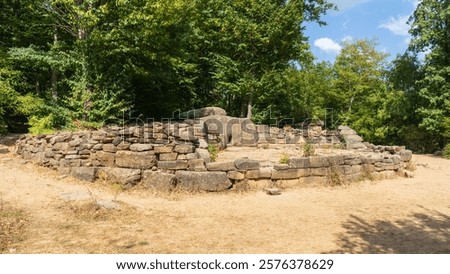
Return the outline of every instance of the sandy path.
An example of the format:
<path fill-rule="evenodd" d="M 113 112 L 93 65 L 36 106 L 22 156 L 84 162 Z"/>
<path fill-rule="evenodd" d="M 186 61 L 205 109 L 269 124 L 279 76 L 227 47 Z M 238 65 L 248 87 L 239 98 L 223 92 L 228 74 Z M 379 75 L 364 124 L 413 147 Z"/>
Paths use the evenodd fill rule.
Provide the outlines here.
<path fill-rule="evenodd" d="M 143 190 L 121 193 L 117 197 L 108 187 L 84 183 L 68 178 L 59 178 L 58 174 L 28 164 L 24 166 L 22 160 L 3 154 L 0 158 L 8 157 L 12 160 L 0 160 L 0 191 L 2 199 L 27 212 L 29 221 L 24 240 L 10 251 L 20 253 L 450 253 L 450 161 L 428 156 L 415 156 L 414 161 L 419 164 L 415 178 L 356 183 L 350 186 L 333 188 L 306 188 L 285 190 L 280 196 L 269 196 L 262 192 L 187 195 L 183 194 L 167 197 L 159 197 Z M 65 200 L 62 193 L 88 193 L 92 197 L 88 201 L 103 199 L 121 201 L 120 210 L 93 209 L 87 205 Z"/>

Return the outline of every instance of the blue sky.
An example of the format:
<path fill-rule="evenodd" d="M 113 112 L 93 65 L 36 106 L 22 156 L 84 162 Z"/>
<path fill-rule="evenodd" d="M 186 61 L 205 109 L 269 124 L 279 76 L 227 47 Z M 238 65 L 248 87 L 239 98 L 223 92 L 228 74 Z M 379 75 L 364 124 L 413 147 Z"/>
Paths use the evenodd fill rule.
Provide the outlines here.
<path fill-rule="evenodd" d="M 392 60 L 399 53 L 404 53 L 408 45 L 410 38 L 408 33 L 409 27 L 406 23 L 409 17 L 414 11 L 419 1 L 417 0 L 328 0 L 338 6 L 339 11 L 330 11 L 322 18 L 328 25 L 320 27 L 317 23 L 306 24 L 306 34 L 309 38 L 312 52 L 318 61 L 334 61 L 342 46 L 342 42 L 346 40 L 375 39 L 379 44 L 377 48 L 378 51 L 386 52 L 390 54 L 388 60 Z"/>

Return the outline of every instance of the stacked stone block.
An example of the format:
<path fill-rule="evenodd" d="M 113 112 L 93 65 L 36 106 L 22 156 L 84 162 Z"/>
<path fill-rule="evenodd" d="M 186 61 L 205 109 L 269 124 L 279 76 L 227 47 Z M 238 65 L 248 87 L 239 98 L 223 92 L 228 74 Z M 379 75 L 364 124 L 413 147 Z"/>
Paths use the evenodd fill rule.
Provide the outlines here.
<path fill-rule="evenodd" d="M 177 188 L 184 190 L 223 191 L 231 188 L 243 182 L 258 185 L 262 183 L 267 186 L 276 185 L 322 185 L 331 184 L 335 181 L 353 181 L 365 178 L 383 179 L 403 175 L 403 170 L 406 164 L 411 161 L 412 152 L 402 147 L 376 146 L 370 145 L 360 153 L 350 153 L 346 155 L 318 156 L 290 158 L 286 164 L 269 164 L 252 159 L 243 158 L 225 162 L 212 162 L 207 148 L 207 132 L 203 132 L 197 123 L 186 120 L 182 123 L 163 123 L 157 122 L 131 127 L 110 126 L 97 131 L 71 132 L 34 136 L 24 135 L 16 142 L 16 152 L 25 159 L 37 164 L 59 170 L 61 172 L 88 181 L 102 179 L 127 186 L 131 186 L 141 183 L 150 188 L 170 190 Z M 257 127 L 261 134 L 270 127 Z"/>

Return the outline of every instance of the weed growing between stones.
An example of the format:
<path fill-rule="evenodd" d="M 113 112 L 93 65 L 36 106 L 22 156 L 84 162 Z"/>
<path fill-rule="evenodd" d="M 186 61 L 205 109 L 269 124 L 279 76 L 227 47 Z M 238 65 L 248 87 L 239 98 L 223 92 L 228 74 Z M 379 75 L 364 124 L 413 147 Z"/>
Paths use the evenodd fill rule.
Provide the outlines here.
<path fill-rule="evenodd" d="M 315 156 L 316 155 L 314 146 L 312 144 L 306 143 L 305 143 L 303 147 L 303 156 L 307 157 L 311 156 Z"/>
<path fill-rule="evenodd" d="M 289 160 L 289 156 L 288 153 L 284 152 L 283 152 L 280 158 L 279 163 L 282 164 L 288 164 Z"/>
<path fill-rule="evenodd" d="M 208 151 L 210 155 L 211 161 L 214 162 L 217 160 L 218 155 L 219 151 L 219 147 L 217 145 L 213 144 L 209 144 L 208 147 Z"/>
<path fill-rule="evenodd" d="M 330 186 L 341 186 L 345 184 L 346 183 L 345 179 L 341 175 L 336 165 L 331 165 L 330 167 L 329 182 Z"/>

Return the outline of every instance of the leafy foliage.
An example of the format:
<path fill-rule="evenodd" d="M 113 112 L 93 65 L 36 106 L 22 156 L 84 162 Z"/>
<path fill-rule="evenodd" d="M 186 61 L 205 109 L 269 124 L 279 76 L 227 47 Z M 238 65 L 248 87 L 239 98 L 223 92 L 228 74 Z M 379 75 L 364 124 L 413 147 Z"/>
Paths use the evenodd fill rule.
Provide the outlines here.
<path fill-rule="evenodd" d="M 416 10 L 410 20 L 411 28 L 410 32 L 413 37 L 410 46 L 411 50 L 418 52 L 427 52 L 423 69 L 424 73 L 424 77 L 419 83 L 421 87 L 419 94 L 423 102 L 418 110 L 421 118 L 420 126 L 427 131 L 440 138 L 439 144 L 444 145 L 444 139 L 450 135 L 449 127 L 450 107 L 450 2 L 441 0 L 423 0 L 419 4 Z"/>

